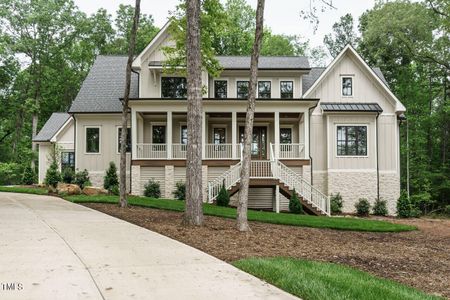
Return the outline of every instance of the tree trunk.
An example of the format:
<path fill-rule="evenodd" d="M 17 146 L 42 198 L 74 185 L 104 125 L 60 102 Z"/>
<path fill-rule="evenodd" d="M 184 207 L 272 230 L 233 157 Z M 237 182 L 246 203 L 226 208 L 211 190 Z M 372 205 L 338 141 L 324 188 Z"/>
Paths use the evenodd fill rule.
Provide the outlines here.
<path fill-rule="evenodd" d="M 203 199 L 202 172 L 202 120 L 203 116 L 202 105 L 201 55 L 200 44 L 200 0 L 186 0 L 187 8 L 186 12 L 187 20 L 187 41 L 186 45 L 187 63 L 187 130 L 188 134 L 186 172 L 186 205 L 183 220 L 183 225 L 202 225 L 203 221 L 202 203 Z"/>
<path fill-rule="evenodd" d="M 126 75 L 125 90 L 122 105 L 122 125 L 120 141 L 121 141 L 120 150 L 120 199 L 119 203 L 120 207 L 126 207 L 128 203 L 127 202 L 126 179 L 126 148 L 128 121 L 128 112 L 129 108 L 128 106 L 131 82 L 131 69 L 136 41 L 136 35 L 139 21 L 140 11 L 140 0 L 136 0 L 135 5 L 135 9 L 133 22 L 129 44 L 127 65 L 126 70 Z"/>
<path fill-rule="evenodd" d="M 263 31 L 264 0 L 258 0 L 256 15 L 256 24 L 255 37 L 251 59 L 250 72 L 249 92 L 246 116 L 246 121 L 244 135 L 244 145 L 242 161 L 242 167 L 240 177 L 240 184 L 239 199 L 237 211 L 237 229 L 240 231 L 249 231 L 250 229 L 247 218 L 248 196 L 250 176 L 251 156 L 251 148 L 254 117 L 257 86 L 257 81 L 258 63 L 262 41 Z"/>

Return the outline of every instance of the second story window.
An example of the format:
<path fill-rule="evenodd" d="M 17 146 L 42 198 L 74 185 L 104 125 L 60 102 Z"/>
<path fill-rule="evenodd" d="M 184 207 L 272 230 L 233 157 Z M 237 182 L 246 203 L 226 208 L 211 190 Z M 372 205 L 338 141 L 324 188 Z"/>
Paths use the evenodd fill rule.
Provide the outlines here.
<path fill-rule="evenodd" d="M 249 81 L 237 81 L 237 98 L 240 99 L 246 99 L 248 98 L 249 88 Z"/>
<path fill-rule="evenodd" d="M 161 97 L 164 98 L 185 98 L 187 94 L 187 85 L 186 78 L 182 77 L 162 77 L 161 80 Z"/>
<path fill-rule="evenodd" d="M 289 99 L 293 98 L 293 81 L 280 81 L 280 98 L 285 99 Z"/>
<path fill-rule="evenodd" d="M 280 143 L 283 144 L 292 144 L 292 128 L 280 128 Z"/>
<path fill-rule="evenodd" d="M 225 80 L 218 80 L 214 81 L 214 97 L 217 98 L 223 99 L 227 98 L 227 81 Z"/>
<path fill-rule="evenodd" d="M 259 81 L 258 84 L 258 98 L 269 99 L 271 98 L 271 82 L 269 81 Z"/>
<path fill-rule="evenodd" d="M 86 127 L 85 134 L 86 132 L 86 149 L 86 153 L 100 153 L 100 128 L 98 127 Z"/>
<path fill-rule="evenodd" d="M 346 97 L 353 96 L 353 82 L 352 77 L 342 77 L 342 96 L 348 96 Z"/>

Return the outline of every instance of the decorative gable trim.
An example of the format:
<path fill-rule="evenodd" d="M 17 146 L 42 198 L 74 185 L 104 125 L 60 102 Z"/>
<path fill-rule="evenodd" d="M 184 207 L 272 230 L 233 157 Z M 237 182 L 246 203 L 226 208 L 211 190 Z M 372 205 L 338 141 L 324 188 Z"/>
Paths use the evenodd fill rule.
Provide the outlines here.
<path fill-rule="evenodd" d="M 323 72 L 310 88 L 303 94 L 305 98 L 311 97 L 312 92 L 315 90 L 320 83 L 328 74 L 342 59 L 347 52 L 353 53 L 359 63 L 372 77 L 376 81 L 395 103 L 395 111 L 398 113 L 405 112 L 406 110 L 405 106 L 401 103 L 399 99 L 395 96 L 386 84 L 382 81 L 357 52 L 349 43 L 344 48 L 339 54 Z"/>

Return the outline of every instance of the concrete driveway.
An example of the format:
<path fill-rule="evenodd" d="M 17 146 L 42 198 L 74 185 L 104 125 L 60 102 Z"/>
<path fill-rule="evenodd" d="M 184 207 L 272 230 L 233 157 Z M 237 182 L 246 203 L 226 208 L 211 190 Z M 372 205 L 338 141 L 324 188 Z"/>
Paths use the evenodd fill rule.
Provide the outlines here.
<path fill-rule="evenodd" d="M 294 297 L 224 262 L 191 247 L 161 235 L 91 209 L 53 197 L 10 193 L 0 193 L 0 299 L 184 299 L 295 299 Z"/>

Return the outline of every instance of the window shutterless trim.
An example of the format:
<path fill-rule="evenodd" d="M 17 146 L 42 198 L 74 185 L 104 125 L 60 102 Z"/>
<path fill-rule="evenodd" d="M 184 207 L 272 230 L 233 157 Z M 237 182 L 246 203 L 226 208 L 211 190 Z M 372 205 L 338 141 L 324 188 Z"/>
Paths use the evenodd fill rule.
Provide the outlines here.
<path fill-rule="evenodd" d="M 368 158 L 369 156 L 369 137 L 368 139 L 369 133 L 369 124 L 344 124 L 338 123 L 340 124 L 335 124 L 335 152 L 335 157 L 338 158 Z M 348 155 L 342 155 L 338 154 L 338 128 L 339 126 L 346 127 L 366 127 L 366 154 L 364 155 L 357 155 L 352 154 Z M 358 140 L 356 138 L 355 140 L 355 145 Z"/>
<path fill-rule="evenodd" d="M 101 130 L 101 126 L 99 125 L 84 125 L 84 143 L 85 141 L 84 150 L 84 154 L 89 155 L 100 155 L 101 153 L 102 148 L 101 145 L 101 137 L 102 135 Z M 87 139 L 87 129 L 90 128 L 98 128 L 99 130 L 99 139 L 98 137 L 99 143 L 99 148 L 98 146 L 99 151 L 97 152 L 87 152 L 87 144 L 88 146 Z"/>
<path fill-rule="evenodd" d="M 249 95 L 249 90 L 250 84 L 249 80 L 236 80 L 236 95 L 237 99 L 247 99 Z M 247 95 L 245 97 L 241 98 L 239 96 L 240 92 L 239 94 L 239 90 L 238 86 L 240 82 L 241 83 L 243 82 L 247 82 Z"/>
<path fill-rule="evenodd" d="M 294 97 L 294 81 L 292 80 L 280 80 L 280 99 L 293 99 Z M 292 85 L 292 89 L 291 93 L 292 97 L 286 98 L 288 97 L 283 97 L 282 94 L 283 93 L 282 90 L 282 83 L 288 83 L 289 81 Z"/>
<path fill-rule="evenodd" d="M 341 96 L 345 98 L 353 98 L 354 96 L 354 75 L 340 75 L 341 81 Z M 344 95 L 344 88 L 343 83 L 344 85 L 344 79 L 351 79 L 351 95 Z"/>
<path fill-rule="evenodd" d="M 214 79 L 213 82 L 213 95 L 215 99 L 227 99 L 228 97 L 228 79 Z M 216 96 L 216 82 L 225 82 L 226 84 L 225 92 L 225 96 L 224 98 L 220 98 Z"/>
<path fill-rule="evenodd" d="M 186 77 L 182 76 L 176 76 L 170 75 L 172 76 L 160 76 L 160 95 L 162 99 L 186 99 L 187 95 L 187 81 Z M 163 88 L 162 81 L 166 78 L 172 79 L 176 78 L 178 79 L 180 78 L 185 80 L 186 92 L 186 96 L 182 97 L 164 97 L 163 94 Z"/>
<path fill-rule="evenodd" d="M 271 99 L 272 93 L 272 81 L 270 80 L 259 80 L 257 84 L 257 88 L 258 94 L 257 92 L 258 99 Z M 269 83 L 269 93 L 268 91 L 269 96 L 268 98 L 260 96 L 260 83 Z"/>

